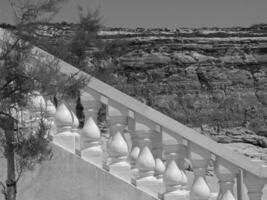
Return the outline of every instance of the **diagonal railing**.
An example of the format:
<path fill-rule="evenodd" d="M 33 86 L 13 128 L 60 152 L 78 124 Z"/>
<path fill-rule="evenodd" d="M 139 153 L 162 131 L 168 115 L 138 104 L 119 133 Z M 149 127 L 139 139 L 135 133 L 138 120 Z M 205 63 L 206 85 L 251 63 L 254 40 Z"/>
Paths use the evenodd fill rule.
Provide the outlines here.
<path fill-rule="evenodd" d="M 213 163 L 213 168 L 218 180 L 220 189 L 217 199 L 231 199 L 231 195 L 241 200 L 244 196 L 244 183 L 248 192 L 249 199 L 254 200 L 261 199 L 262 190 L 267 181 L 267 168 L 263 162 L 254 162 L 245 157 L 238 154 L 230 150 L 210 139 L 198 133 L 194 130 L 142 103 L 101 81 L 83 72 L 79 72 L 79 70 L 64 61 L 60 62 L 61 72 L 67 74 L 74 73 L 78 73 L 91 79 L 84 90 L 85 93 L 96 95 L 99 101 L 111 108 L 115 108 L 119 110 L 120 116 L 127 115 L 127 124 L 132 140 L 132 152 L 135 153 L 134 145 L 139 147 L 139 154 L 136 158 L 136 163 L 145 148 L 140 144 L 144 138 L 149 137 L 152 143 L 157 143 L 156 146 L 148 142 L 147 146 L 149 146 L 151 151 L 159 149 L 164 149 L 164 145 L 162 141 L 162 134 L 167 134 L 174 138 L 177 142 L 173 151 L 171 145 L 166 145 L 165 154 L 171 154 L 175 152 L 177 154 L 175 159 L 177 162 L 175 165 L 181 171 L 182 164 L 178 162 L 185 162 L 183 158 L 180 160 L 176 158 L 183 153 L 180 152 L 185 146 L 186 155 L 183 156 L 189 158 L 194 172 L 194 183 L 190 186 L 189 193 L 192 199 L 198 199 L 199 196 L 205 196 L 205 188 L 206 182 L 205 175 L 205 171 L 211 160 Z M 171 161 L 166 161 L 166 167 L 170 166 L 171 176 L 175 176 L 176 172 L 171 170 L 174 168 Z M 109 118 L 111 121 L 117 114 L 113 115 L 110 111 Z M 233 191 L 234 179 L 236 183 L 236 192 Z M 138 136 L 138 134 L 148 134 L 148 136 Z M 161 158 L 161 155 L 157 155 L 152 152 L 154 156 Z M 182 185 L 180 180 L 174 184 Z M 183 196 L 184 192 L 177 194 Z M 138 185 L 138 180 L 133 182 Z M 212 197 L 211 192 L 207 196 Z M 168 191 L 166 188 L 166 199 Z M 168 189 L 168 182 L 165 184 Z M 159 138 L 154 139 L 154 135 Z M 144 184 L 140 180 L 140 185 Z M 135 143 L 134 140 L 140 140 Z M 110 125 L 112 126 L 112 121 Z"/>
<path fill-rule="evenodd" d="M 186 126 L 121 92 L 118 90 L 63 61 L 59 61 L 60 71 L 64 74 L 77 74 L 87 77 L 90 81 L 80 94 L 86 118 L 85 126 L 78 130 L 78 121 L 74 113 L 70 112 L 72 105 L 66 107 L 63 103 L 58 107 L 55 116 L 55 129 L 51 130 L 54 137 L 54 143 L 73 153 L 78 154 L 83 159 L 105 169 L 128 182 L 162 199 L 206 199 L 231 200 L 236 199 L 241 200 L 247 197 L 251 200 L 262 200 L 263 189 L 267 181 L 267 168 L 262 161 L 252 161 L 230 150 Z M 109 140 L 104 140 L 97 124 L 97 114 L 101 104 L 106 104 Z M 214 190 L 207 180 L 206 173 L 208 169 L 213 171 L 218 181 L 219 189 Z M 55 59 L 52 55 L 36 47 L 33 51 L 33 55 L 38 59 Z M 165 141 L 166 137 L 172 139 Z"/>

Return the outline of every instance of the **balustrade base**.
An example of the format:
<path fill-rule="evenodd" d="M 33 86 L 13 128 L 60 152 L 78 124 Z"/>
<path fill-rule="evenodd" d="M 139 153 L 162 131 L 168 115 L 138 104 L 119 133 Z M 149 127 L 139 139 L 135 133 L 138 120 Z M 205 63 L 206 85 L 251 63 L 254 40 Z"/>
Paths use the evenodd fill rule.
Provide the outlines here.
<path fill-rule="evenodd" d="M 218 196 L 218 192 L 212 192 L 208 198 L 209 199 L 203 198 L 205 199 L 198 197 L 190 197 L 190 200 L 217 200 Z"/>
<path fill-rule="evenodd" d="M 218 194 L 218 192 L 212 192 L 209 198 L 209 200 L 217 200 Z"/>
<path fill-rule="evenodd" d="M 166 192 L 165 185 L 163 178 L 156 177 L 159 183 L 159 189 L 158 194 L 163 194 L 164 192 L 165 190 Z"/>
<path fill-rule="evenodd" d="M 114 163 L 109 165 L 105 164 L 103 166 L 104 169 L 108 171 L 112 174 L 128 182 L 132 181 L 131 180 L 131 168 L 128 162 L 124 161 L 120 161 L 122 162 Z"/>
<path fill-rule="evenodd" d="M 148 176 L 150 177 L 145 177 L 138 179 L 132 179 L 131 182 L 132 184 L 141 189 L 145 191 L 151 195 L 154 196 L 158 196 L 158 193 L 164 189 L 162 189 L 163 185 L 159 183 L 161 182 L 161 181 L 153 176 Z"/>
<path fill-rule="evenodd" d="M 76 145 L 75 144 L 76 139 L 75 141 L 75 139 L 76 135 L 70 132 L 63 132 L 65 133 L 60 133 L 54 136 L 53 138 L 53 142 L 57 145 L 70 152 L 74 154 L 75 154 Z"/>
<path fill-rule="evenodd" d="M 160 194 L 159 197 L 160 199 L 165 200 L 188 200 L 190 199 L 189 192 L 190 191 L 184 190 L 178 190 L 180 191 L 169 192 Z"/>
<path fill-rule="evenodd" d="M 131 179 L 137 179 L 138 177 L 139 172 L 138 168 L 134 167 L 136 168 L 131 168 Z"/>
<path fill-rule="evenodd" d="M 77 155 L 77 151 L 78 152 L 80 153 L 81 149 L 81 138 L 79 134 L 74 132 L 75 136 L 75 150 Z"/>
<path fill-rule="evenodd" d="M 81 158 L 99 167 L 102 167 L 103 159 L 103 153 L 101 147 L 102 146 L 93 146 L 95 147 L 90 147 L 81 151 Z"/>

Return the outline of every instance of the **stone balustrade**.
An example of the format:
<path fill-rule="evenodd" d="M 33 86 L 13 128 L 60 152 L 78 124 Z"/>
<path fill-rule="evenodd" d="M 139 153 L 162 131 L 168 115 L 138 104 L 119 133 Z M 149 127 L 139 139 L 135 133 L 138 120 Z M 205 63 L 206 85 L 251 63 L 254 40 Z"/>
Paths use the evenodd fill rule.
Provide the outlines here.
<path fill-rule="evenodd" d="M 49 116 L 50 122 L 53 117 L 51 115 L 54 113 L 54 121 L 57 129 L 53 139 L 54 143 L 60 146 L 71 153 L 75 153 L 83 159 L 107 170 L 112 174 L 161 199 L 170 200 L 175 199 L 206 200 L 210 199 L 225 200 L 246 200 L 241 198 L 245 196 L 251 200 L 258 200 L 262 199 L 262 190 L 267 181 L 265 174 L 260 175 L 256 172 L 252 170 L 247 170 L 228 160 L 226 155 L 223 157 L 215 154 L 210 150 L 199 145 L 197 141 L 199 134 L 194 141 L 188 140 L 177 133 L 172 132 L 166 127 L 157 128 L 158 124 L 126 108 L 121 104 L 111 100 L 106 101 L 107 107 L 106 115 L 109 132 L 109 139 L 105 144 L 101 136 L 101 132 L 97 124 L 97 113 L 99 108 L 101 95 L 92 100 L 92 96 L 98 94 L 94 91 L 91 96 L 90 94 L 83 95 L 82 102 L 86 102 L 87 97 L 93 105 L 86 104 L 84 113 L 86 117 L 86 121 L 83 127 L 79 130 L 79 123 L 75 114 L 64 104 L 59 105 L 56 112 L 51 112 Z M 207 170 L 213 169 L 213 179 L 217 179 L 217 191 L 214 191 L 214 185 L 210 185 L 207 179 Z M 174 143 L 163 145 L 163 134 L 170 134 L 174 139 Z M 244 182 L 237 181 L 240 169 L 244 174 Z M 241 194 L 238 188 L 246 187 L 247 195 Z M 53 110 L 51 102 L 48 103 L 47 111 Z M 107 156 L 104 160 L 104 148 L 107 152 Z M 261 165 L 261 162 L 254 162 L 254 165 Z M 264 166 L 259 166 L 264 171 Z M 222 147 L 218 143 L 218 149 Z M 186 160 L 190 162 L 186 166 Z M 129 137 L 125 138 L 127 133 Z M 95 99 L 99 99 L 97 103 Z"/>
<path fill-rule="evenodd" d="M 128 96 L 106 84 L 90 76 L 88 86 L 80 93 L 86 119 L 84 126 L 79 129 L 75 112 L 63 103 L 57 107 L 54 117 L 50 112 L 49 120 L 54 119 L 55 131 L 51 132 L 53 136 L 53 142 L 68 151 L 97 166 L 106 170 L 111 174 L 158 198 L 169 200 L 175 199 L 206 200 L 210 199 L 225 200 L 261 200 L 263 194 L 262 190 L 267 183 L 267 168 L 260 162 L 254 162 L 225 148 L 217 143 L 157 111 Z M 109 139 L 105 143 L 98 125 L 97 115 L 101 102 L 107 105 L 106 113 L 109 132 Z M 76 68 L 64 62 L 60 62 L 61 72 L 69 74 L 78 72 Z M 172 145 L 164 144 L 164 138 L 167 133 L 176 142 Z M 51 102 L 46 110 L 53 110 Z M 81 75 L 89 76 L 81 71 Z M 210 180 L 217 179 L 216 183 Z M 208 171 L 213 177 L 208 176 Z"/>

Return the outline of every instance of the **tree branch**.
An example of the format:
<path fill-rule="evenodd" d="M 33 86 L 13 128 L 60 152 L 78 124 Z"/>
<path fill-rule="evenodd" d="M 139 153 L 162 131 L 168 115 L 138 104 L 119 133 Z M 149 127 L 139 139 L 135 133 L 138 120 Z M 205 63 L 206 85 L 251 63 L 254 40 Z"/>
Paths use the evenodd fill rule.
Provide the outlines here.
<path fill-rule="evenodd" d="M 18 37 L 16 40 L 9 49 L 6 49 L 6 52 L 0 57 L 0 61 L 2 59 L 5 59 L 8 54 L 16 47 L 20 39 Z"/>
<path fill-rule="evenodd" d="M 3 87 L 0 88 L 0 91 L 4 90 L 11 82 L 17 79 L 17 77 L 14 77 L 14 78 L 6 82 L 3 86 Z"/>
<path fill-rule="evenodd" d="M 8 117 L 15 121 L 17 124 L 19 121 L 9 114 L 8 114 L 4 112 L 0 111 L 0 115 L 3 115 Z"/>
<path fill-rule="evenodd" d="M 8 98 L 14 93 L 17 91 L 20 91 L 20 87 L 17 87 L 15 88 L 8 93 L 4 95 L 0 98 L 2 98 L 2 100 Z"/>
<path fill-rule="evenodd" d="M 21 164 L 17 164 L 17 161 L 16 164 L 17 177 L 15 181 L 17 183 L 21 177 L 23 172 L 23 167 L 21 166 L 17 166 Z"/>

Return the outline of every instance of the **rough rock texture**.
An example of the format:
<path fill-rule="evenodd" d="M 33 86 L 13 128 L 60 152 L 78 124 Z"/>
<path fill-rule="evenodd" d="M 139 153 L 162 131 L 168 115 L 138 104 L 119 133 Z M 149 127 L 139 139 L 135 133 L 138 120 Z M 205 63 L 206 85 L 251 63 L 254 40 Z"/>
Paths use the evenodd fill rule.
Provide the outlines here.
<path fill-rule="evenodd" d="M 267 25 L 260 24 L 245 28 L 209 28 L 195 29 L 181 28 L 172 30 L 166 29 L 147 29 L 140 28 L 133 30 L 121 28 L 107 28 L 99 32 L 99 37 L 109 42 L 119 38 L 119 44 L 112 49 L 117 54 L 113 59 L 116 64 L 117 68 L 113 73 L 115 81 L 114 86 L 126 93 L 137 98 L 158 110 L 187 125 L 197 127 L 206 124 L 218 128 L 229 128 L 243 126 L 253 131 L 258 135 L 267 136 Z M 67 41 L 71 36 L 75 25 L 56 26 L 44 25 L 38 27 L 37 31 L 33 33 L 34 37 L 43 37 L 48 41 L 56 42 L 57 38 L 64 37 Z"/>
<path fill-rule="evenodd" d="M 132 41 L 129 45 L 129 51 L 121 56 L 118 60 L 118 68 L 115 73 L 118 80 L 116 87 L 130 95 L 137 97 L 151 106 L 187 125 L 198 126 L 202 124 L 208 124 L 217 127 L 232 127 L 243 126 L 252 130 L 261 135 L 266 135 L 267 103 L 267 38 L 252 37 L 242 38 L 185 38 L 181 37 L 171 38 L 167 37 L 158 39 L 143 36 L 142 40 L 124 37 L 123 39 Z"/>
<path fill-rule="evenodd" d="M 256 160 L 261 160 L 261 162 L 262 164 L 267 166 L 267 149 L 265 148 L 257 147 L 251 144 L 245 143 L 226 143 L 228 144 L 224 144 L 224 146 L 242 155 L 244 155 L 249 158 L 255 161 Z"/>
<path fill-rule="evenodd" d="M 249 130 L 249 129 L 242 127 L 227 128 L 223 128 L 219 129 L 205 125 L 206 126 L 201 126 L 201 128 L 195 128 L 195 130 L 202 134 L 203 134 L 211 138 L 219 143 L 226 143 L 224 144 L 233 143 L 248 143 L 258 147 L 267 148 L 267 139 L 266 137 L 255 134 L 255 132 Z"/>

